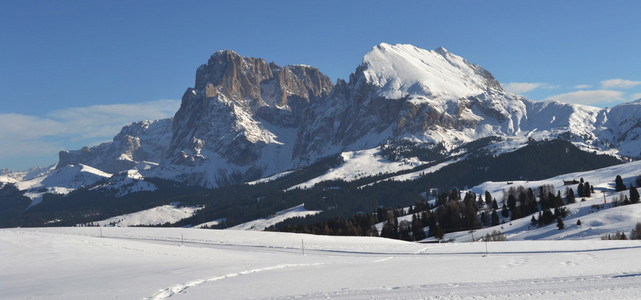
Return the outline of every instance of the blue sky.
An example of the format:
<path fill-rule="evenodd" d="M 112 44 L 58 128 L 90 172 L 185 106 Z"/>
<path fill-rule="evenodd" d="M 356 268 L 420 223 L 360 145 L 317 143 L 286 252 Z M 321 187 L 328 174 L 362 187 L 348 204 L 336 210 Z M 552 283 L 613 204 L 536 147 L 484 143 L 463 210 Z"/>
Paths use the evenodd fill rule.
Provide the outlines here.
<path fill-rule="evenodd" d="M 110 140 L 122 126 L 134 121 L 169 117 L 178 109 L 183 92 L 193 85 L 196 68 L 218 49 L 232 49 L 244 56 L 261 57 L 280 65 L 295 64 L 313 65 L 333 79 L 347 78 L 360 63 L 364 54 L 379 43 L 409 43 L 421 48 L 432 49 L 442 46 L 450 51 L 486 68 L 509 90 L 535 100 L 557 99 L 561 101 L 605 107 L 641 98 L 641 25 L 639 1 L 225 1 L 22 1 L 0 0 L 0 167 L 16 170 L 56 163 L 58 150 L 73 149 Z"/>

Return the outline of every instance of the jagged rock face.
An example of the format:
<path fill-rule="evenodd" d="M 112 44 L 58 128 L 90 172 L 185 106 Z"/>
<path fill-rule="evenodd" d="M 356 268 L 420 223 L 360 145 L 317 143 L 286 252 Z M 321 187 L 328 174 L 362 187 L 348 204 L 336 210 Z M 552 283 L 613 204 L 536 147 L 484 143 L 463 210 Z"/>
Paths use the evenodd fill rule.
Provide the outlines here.
<path fill-rule="evenodd" d="M 245 58 L 230 50 L 216 52 L 211 56 L 207 64 L 199 67 L 196 74 L 194 90 L 199 91 L 205 91 L 205 98 L 212 98 L 220 93 L 233 100 L 249 100 L 247 104 L 254 114 L 258 109 L 264 106 L 285 110 L 290 110 L 292 106 L 297 106 L 301 100 L 308 104 L 313 100 L 326 96 L 332 90 L 333 85 L 328 77 L 313 67 L 299 65 L 282 67 L 259 58 Z"/>
<path fill-rule="evenodd" d="M 304 66 L 291 66 L 281 67 L 257 58 L 244 58 L 232 51 L 219 51 L 212 56 L 207 64 L 198 68 L 195 87 L 186 91 L 183 97 L 181 107 L 174 117 L 173 136 L 169 151 L 172 164 L 194 166 L 205 163 L 214 164 L 209 172 L 215 172 L 214 176 L 226 182 L 230 176 L 234 178 L 257 177 L 269 169 L 288 167 L 292 165 L 291 145 L 295 142 L 287 136 L 301 126 L 304 113 L 312 103 L 324 100 L 333 88 L 330 79 L 315 68 Z M 271 147 L 288 158 L 280 162 L 278 166 L 261 166 L 260 160 L 265 158 L 263 154 L 265 147 Z M 226 163 L 239 166 L 241 175 L 236 174 L 222 176 L 215 169 Z M 214 157 L 220 162 L 213 162 Z"/>
<path fill-rule="evenodd" d="M 130 125 L 123 127 L 119 134 L 115 136 L 112 142 L 104 143 L 94 147 L 84 147 L 80 150 L 68 151 L 59 151 L 59 158 L 58 169 L 71 165 L 82 164 L 91 166 L 109 173 L 115 173 L 134 168 L 138 163 L 143 161 L 158 162 L 164 158 L 165 152 L 171 140 L 171 129 L 172 119 L 163 119 L 165 120 L 135 122 Z"/>

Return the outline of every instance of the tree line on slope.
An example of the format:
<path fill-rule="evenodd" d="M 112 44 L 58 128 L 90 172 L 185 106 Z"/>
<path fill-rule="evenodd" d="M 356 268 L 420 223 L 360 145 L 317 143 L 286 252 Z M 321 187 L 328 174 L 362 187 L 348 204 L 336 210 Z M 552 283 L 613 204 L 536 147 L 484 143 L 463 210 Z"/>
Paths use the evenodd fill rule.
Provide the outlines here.
<path fill-rule="evenodd" d="M 332 235 L 377 235 L 376 224 L 383 223 L 379 236 L 388 238 L 412 241 L 421 240 L 430 235 L 441 240 L 445 233 L 467 230 L 471 230 L 499 225 L 501 221 L 497 212 L 498 204 L 489 192 L 485 192 L 485 198 L 470 191 L 466 192 L 461 200 L 459 190 L 454 189 L 438 194 L 432 205 L 424 199 L 407 208 L 387 209 L 379 207 L 374 215 L 364 214 L 356 215 L 349 219 L 336 218 L 326 221 L 305 225 L 304 218 L 291 218 L 267 230 Z M 535 190 L 521 186 L 514 187 L 504 190 L 501 213 L 503 221 L 512 221 L 531 215 L 530 226 L 535 227 L 547 226 L 555 222 L 559 231 L 565 227 L 563 220 L 570 213 L 564 205 L 575 203 L 576 197 L 573 189 L 567 185 L 563 198 L 560 191 L 555 191 L 554 185 L 542 185 Z M 576 189 L 582 191 L 579 197 L 590 197 L 595 188 L 582 178 Z M 630 204 L 639 203 L 639 196 L 636 188 L 632 185 L 630 189 Z M 501 240 L 500 233 L 496 239 Z M 495 239 L 492 235 L 488 239 Z"/>

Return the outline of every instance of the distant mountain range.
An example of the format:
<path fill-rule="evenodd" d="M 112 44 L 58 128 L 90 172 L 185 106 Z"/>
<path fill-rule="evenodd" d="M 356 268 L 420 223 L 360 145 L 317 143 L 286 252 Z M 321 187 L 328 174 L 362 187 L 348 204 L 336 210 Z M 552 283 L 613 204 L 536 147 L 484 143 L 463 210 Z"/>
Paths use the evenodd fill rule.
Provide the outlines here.
<path fill-rule="evenodd" d="M 60 152 L 58 164 L 50 169 L 35 169 L 29 172 L 12 172 L 5 170 L 0 173 L 0 184 L 12 183 L 37 203 L 44 193 L 64 194 L 75 189 L 89 186 L 118 191 L 116 195 L 157 189 L 147 178 L 156 178 L 210 188 L 251 181 L 290 170 L 306 167 L 323 158 L 342 153 L 366 153 L 383 164 L 399 164 L 376 148 L 392 143 L 408 143 L 431 151 L 442 157 L 462 155 L 461 146 L 468 145 L 465 151 L 472 152 L 482 149 L 496 155 L 518 149 L 532 141 L 559 139 L 569 141 L 583 150 L 631 158 L 641 158 L 641 100 L 608 108 L 602 108 L 551 101 L 534 101 L 506 92 L 488 71 L 442 48 L 427 50 L 404 44 L 393 45 L 382 43 L 367 53 L 348 81 L 340 79 L 335 84 L 315 67 L 301 65 L 279 66 L 259 58 L 247 58 L 229 50 L 215 52 L 196 72 L 195 86 L 185 91 L 180 108 L 171 119 L 136 122 L 123 128 L 113 141 L 93 147 Z M 347 167 L 340 174 L 346 177 L 361 177 L 382 173 L 380 168 Z M 405 161 L 412 160 L 419 166 L 430 161 L 404 156 Z M 473 142 L 490 138 L 492 143 L 479 143 L 476 150 Z M 384 172 L 400 171 L 394 168 Z"/>

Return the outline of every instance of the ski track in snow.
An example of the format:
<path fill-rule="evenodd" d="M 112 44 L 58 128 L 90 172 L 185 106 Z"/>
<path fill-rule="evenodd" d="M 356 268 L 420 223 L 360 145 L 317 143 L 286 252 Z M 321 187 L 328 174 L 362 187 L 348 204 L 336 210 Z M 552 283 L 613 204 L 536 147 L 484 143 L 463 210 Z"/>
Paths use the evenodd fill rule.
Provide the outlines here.
<path fill-rule="evenodd" d="M 249 270 L 231 273 L 206 279 L 192 281 L 187 283 L 181 284 L 176 285 L 162 290 L 151 297 L 145 299 L 153 300 L 157 300 L 168 299 L 173 296 L 179 294 L 185 294 L 187 289 L 199 286 L 203 284 L 250 274 L 256 273 L 276 270 L 295 267 L 306 267 L 313 266 L 322 265 L 322 263 L 313 263 L 311 264 L 285 264 L 262 268 L 258 268 Z"/>
<path fill-rule="evenodd" d="M 341 290 L 310 294 L 270 298 L 274 299 L 325 299 L 329 298 L 352 299 L 488 299 L 517 299 L 521 298 L 532 299 L 637 299 L 636 293 L 641 292 L 638 278 L 641 274 L 626 274 L 622 275 L 604 275 L 573 277 L 556 277 L 541 279 L 513 280 L 506 281 L 486 282 L 448 283 L 406 286 L 381 287 L 377 289 Z M 497 291 L 510 291 L 506 294 L 497 293 Z M 542 290 L 541 286 L 546 286 Z"/>

